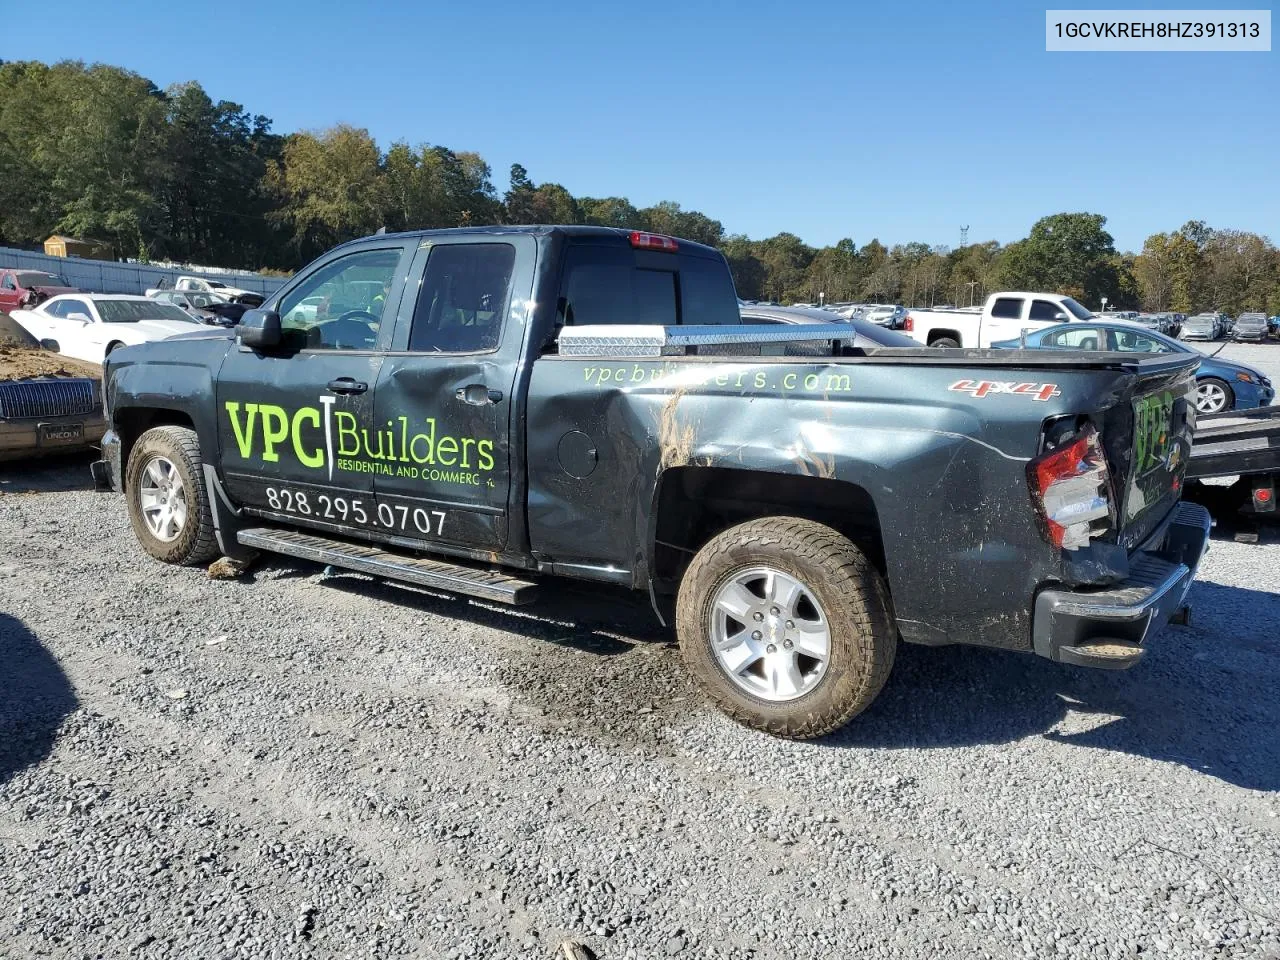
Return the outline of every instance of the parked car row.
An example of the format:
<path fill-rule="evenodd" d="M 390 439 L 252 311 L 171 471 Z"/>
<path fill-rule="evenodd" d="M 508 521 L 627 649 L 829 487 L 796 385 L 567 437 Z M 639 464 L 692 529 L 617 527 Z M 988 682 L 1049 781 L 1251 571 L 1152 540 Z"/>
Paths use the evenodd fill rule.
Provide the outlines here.
<path fill-rule="evenodd" d="M 1185 340 L 1217 340 L 1225 337 L 1237 341 L 1265 342 L 1270 336 L 1280 335 L 1280 315 L 1269 317 L 1263 312 L 1243 312 L 1235 320 L 1225 313 L 1210 311 L 1187 318 L 1180 337 Z"/>
<path fill-rule="evenodd" d="M 1186 314 L 1166 312 L 1156 312 L 1142 313 L 1135 311 L 1105 311 L 1098 315 L 1105 320 L 1122 320 L 1136 323 L 1144 327 L 1172 337 L 1177 337 L 1186 318 Z"/>

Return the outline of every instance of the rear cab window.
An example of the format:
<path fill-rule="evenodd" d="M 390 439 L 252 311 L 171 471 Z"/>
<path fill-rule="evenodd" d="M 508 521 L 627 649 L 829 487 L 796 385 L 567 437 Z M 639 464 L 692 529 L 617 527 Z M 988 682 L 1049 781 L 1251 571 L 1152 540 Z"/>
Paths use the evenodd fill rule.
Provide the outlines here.
<path fill-rule="evenodd" d="M 616 244 L 573 243 L 566 248 L 557 314 L 557 325 L 641 324 L 671 326 L 681 324 L 739 324 L 737 301 L 729 272 L 723 261 L 684 252 L 673 253 L 634 249 Z"/>
<path fill-rule="evenodd" d="M 415 307 L 407 350 L 416 353 L 476 353 L 497 350 L 509 298 L 516 256 L 516 248 L 508 243 L 441 244 L 431 250 Z"/>
<path fill-rule="evenodd" d="M 1020 319 L 1024 302 L 1022 298 L 1003 297 L 996 299 L 991 311 L 991 317 L 1002 319 Z"/>

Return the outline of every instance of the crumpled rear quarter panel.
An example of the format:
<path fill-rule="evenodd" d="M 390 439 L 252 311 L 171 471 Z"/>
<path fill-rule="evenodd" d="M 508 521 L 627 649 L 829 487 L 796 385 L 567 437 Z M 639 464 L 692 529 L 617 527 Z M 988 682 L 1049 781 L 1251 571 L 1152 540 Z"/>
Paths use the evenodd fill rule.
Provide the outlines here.
<path fill-rule="evenodd" d="M 872 498 L 879 517 L 889 584 L 904 637 L 925 642 L 965 642 L 1013 648 L 1028 648 L 1031 600 L 1037 585 L 1060 576 L 1061 560 L 1038 532 L 1026 482 L 1025 465 L 1036 451 L 1043 419 L 1062 413 L 1094 410 L 1120 397 L 1125 375 L 1096 369 L 1051 371 L 1055 396 L 1039 401 L 1030 393 L 992 393 L 979 397 L 951 386 L 992 372 L 957 366 L 906 366 L 862 357 L 818 362 L 779 358 L 635 360 L 544 359 L 535 362 L 528 403 L 529 521 L 533 551 L 548 559 L 630 569 L 637 587 L 647 582 L 656 489 L 672 467 L 725 467 L 832 479 L 858 485 Z M 561 463 L 560 446 L 575 431 L 589 436 L 599 460 L 588 476 L 572 476 Z"/>

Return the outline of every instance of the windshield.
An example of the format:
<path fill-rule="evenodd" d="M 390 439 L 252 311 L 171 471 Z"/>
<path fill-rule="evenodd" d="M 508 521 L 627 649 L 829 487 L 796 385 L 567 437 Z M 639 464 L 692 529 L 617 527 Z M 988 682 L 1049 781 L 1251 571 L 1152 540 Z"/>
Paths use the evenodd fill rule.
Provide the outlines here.
<path fill-rule="evenodd" d="M 148 320 L 165 320 L 187 322 L 197 322 L 180 308 L 171 304 L 139 300 L 96 300 L 98 311 L 104 323 L 127 323 Z"/>
<path fill-rule="evenodd" d="M 1061 304 L 1078 320 L 1086 320 L 1093 319 L 1093 314 L 1086 308 L 1070 297 L 1064 297 Z"/>
<path fill-rule="evenodd" d="M 29 271 L 21 271 L 16 274 L 19 285 L 25 288 L 30 288 L 40 286 L 51 286 L 70 287 L 69 282 L 63 277 L 59 275 L 45 272 Z"/>

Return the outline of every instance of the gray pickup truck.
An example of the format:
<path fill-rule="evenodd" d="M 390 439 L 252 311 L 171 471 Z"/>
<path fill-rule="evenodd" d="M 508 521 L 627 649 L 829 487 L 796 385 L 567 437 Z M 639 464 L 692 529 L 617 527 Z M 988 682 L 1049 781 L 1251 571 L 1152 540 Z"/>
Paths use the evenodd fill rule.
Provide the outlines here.
<path fill-rule="evenodd" d="M 110 428 L 95 476 L 124 495 L 139 542 L 156 559 L 184 565 L 268 551 L 503 603 L 530 602 L 540 582 L 558 576 L 647 590 L 660 617 L 673 620 L 685 661 L 708 696 L 739 721 L 784 737 L 815 737 L 839 727 L 871 703 L 888 677 L 898 642 L 971 644 L 1025 651 L 1083 666 L 1126 667 L 1142 656 L 1147 637 L 1181 608 L 1209 534 L 1206 511 L 1179 499 L 1193 417 L 1194 357 L 876 347 L 837 323 L 744 328 L 726 260 L 711 247 L 641 232 L 585 227 L 508 227 L 377 235 L 340 246 L 303 270 L 231 332 L 214 329 L 113 352 L 104 369 Z"/>

